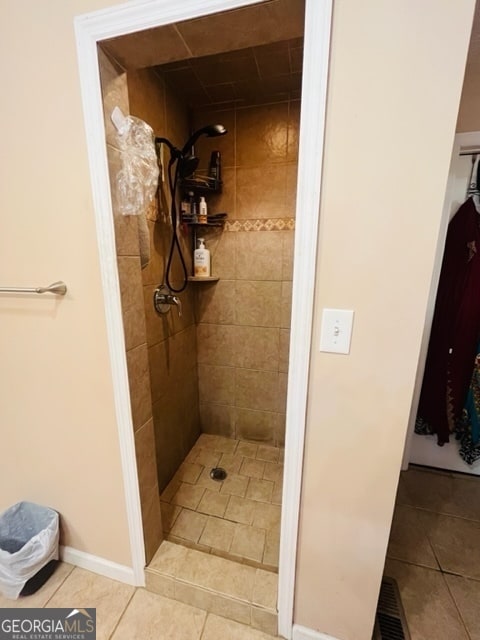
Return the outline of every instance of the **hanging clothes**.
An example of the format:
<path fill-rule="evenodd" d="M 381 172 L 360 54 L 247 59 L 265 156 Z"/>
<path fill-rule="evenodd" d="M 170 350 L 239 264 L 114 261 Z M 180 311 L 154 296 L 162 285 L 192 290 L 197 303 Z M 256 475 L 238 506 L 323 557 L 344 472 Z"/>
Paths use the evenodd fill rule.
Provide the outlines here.
<path fill-rule="evenodd" d="M 480 459 L 480 343 L 477 346 L 477 354 L 475 359 L 473 372 L 461 420 L 457 425 L 456 430 L 456 436 L 460 443 L 459 453 L 462 458 L 467 464 L 471 465 Z"/>
<path fill-rule="evenodd" d="M 449 224 L 437 295 L 416 426 L 416 433 L 436 433 L 439 446 L 449 442 L 449 437 L 460 421 L 471 380 L 480 332 L 480 217 L 471 196 L 460 208 Z"/>

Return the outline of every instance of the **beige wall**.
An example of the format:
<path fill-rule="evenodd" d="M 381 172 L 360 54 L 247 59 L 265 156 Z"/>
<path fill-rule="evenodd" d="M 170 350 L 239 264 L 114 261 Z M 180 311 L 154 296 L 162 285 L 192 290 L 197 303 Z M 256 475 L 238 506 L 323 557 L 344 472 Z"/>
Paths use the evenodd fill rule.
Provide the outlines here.
<path fill-rule="evenodd" d="M 201 426 L 204 432 L 284 446 L 286 390 L 291 302 L 291 289 L 299 117 L 300 105 L 297 101 L 218 111 L 201 110 L 194 114 L 195 128 L 214 123 L 224 124 L 229 132 L 221 138 L 201 138 L 195 148 L 201 160 L 200 169 L 207 170 L 211 151 L 218 148 L 222 155 L 223 193 L 207 198 L 210 212 L 228 212 L 228 223 L 224 230 L 205 230 L 206 243 L 212 254 L 212 274 L 221 277 L 218 283 L 197 285 L 196 305 Z"/>
<path fill-rule="evenodd" d="M 374 613 L 383 565 L 411 401 L 456 120 L 474 2 L 439 3 L 434 0 L 400 2 L 336 0 L 334 11 L 316 287 L 316 297 L 300 526 L 295 621 L 343 640 L 370 640 Z M 350 356 L 317 352 L 322 307 L 352 308 L 356 313 Z"/>
<path fill-rule="evenodd" d="M 20 3 L 8 0 L 0 4 L 0 67 L 2 80 L 0 186 L 0 277 L 2 285 L 34 286 L 64 279 L 69 289 L 66 298 L 0 295 L 1 340 L 0 414 L 2 454 L 0 469 L 0 511 L 18 500 L 29 499 L 58 509 L 62 516 L 64 544 L 130 566 L 131 561 L 104 312 L 73 26 L 73 16 L 115 4 L 106 0 L 52 0 L 46 4 L 30 0 Z"/>

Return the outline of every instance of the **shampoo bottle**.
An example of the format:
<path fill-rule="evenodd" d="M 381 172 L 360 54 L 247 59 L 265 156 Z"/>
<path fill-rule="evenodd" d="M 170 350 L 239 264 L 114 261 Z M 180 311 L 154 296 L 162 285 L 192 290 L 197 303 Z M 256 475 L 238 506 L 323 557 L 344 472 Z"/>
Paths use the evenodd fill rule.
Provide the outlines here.
<path fill-rule="evenodd" d="M 200 198 L 198 214 L 198 223 L 205 224 L 206 224 L 208 219 L 207 216 L 207 205 L 205 199 L 205 197 L 201 196 Z"/>
<path fill-rule="evenodd" d="M 194 273 L 195 277 L 210 277 L 210 251 L 205 248 L 205 243 L 204 238 L 198 238 L 199 246 L 194 252 Z"/>

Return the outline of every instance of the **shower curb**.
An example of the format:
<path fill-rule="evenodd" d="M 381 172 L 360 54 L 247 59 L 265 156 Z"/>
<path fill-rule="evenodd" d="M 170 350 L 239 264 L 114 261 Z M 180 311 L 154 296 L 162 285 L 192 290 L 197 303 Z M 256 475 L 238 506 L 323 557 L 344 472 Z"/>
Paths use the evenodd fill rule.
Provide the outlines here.
<path fill-rule="evenodd" d="M 145 570 L 145 581 L 147 590 L 255 628 L 273 636 L 277 636 L 278 615 L 276 607 L 278 576 L 271 572 L 255 568 L 167 541 L 163 541 L 150 565 Z"/>

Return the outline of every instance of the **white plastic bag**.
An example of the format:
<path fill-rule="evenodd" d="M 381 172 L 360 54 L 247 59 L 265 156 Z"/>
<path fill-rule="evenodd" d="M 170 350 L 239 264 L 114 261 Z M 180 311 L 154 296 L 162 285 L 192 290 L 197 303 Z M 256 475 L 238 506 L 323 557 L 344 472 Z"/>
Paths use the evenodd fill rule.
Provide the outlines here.
<path fill-rule="evenodd" d="M 19 502 L 8 509 L 0 515 L 0 591 L 6 598 L 17 599 L 26 582 L 51 560 L 58 559 L 59 539 L 59 517 L 57 512 L 52 509 L 28 502 Z"/>
<path fill-rule="evenodd" d="M 152 128 L 145 122 L 133 116 L 122 117 L 121 125 L 117 124 L 117 144 L 121 154 L 121 166 L 117 172 L 114 192 L 116 208 L 122 215 L 138 215 L 145 214 L 150 204 L 153 200 L 158 186 L 159 171 L 158 160 L 155 148 L 155 137 Z"/>

